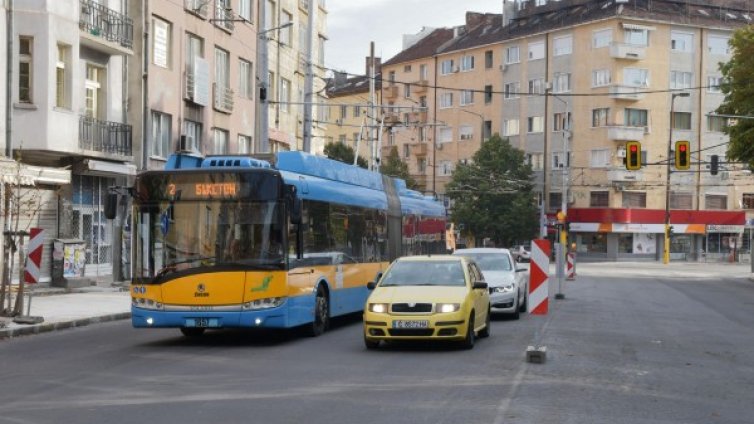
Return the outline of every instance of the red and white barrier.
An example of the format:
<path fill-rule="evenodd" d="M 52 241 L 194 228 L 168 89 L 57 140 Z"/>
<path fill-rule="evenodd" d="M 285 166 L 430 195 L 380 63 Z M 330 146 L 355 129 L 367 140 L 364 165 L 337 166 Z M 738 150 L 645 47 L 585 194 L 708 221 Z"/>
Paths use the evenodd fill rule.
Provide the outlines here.
<path fill-rule="evenodd" d="M 39 282 L 41 264 L 44 239 L 44 230 L 40 228 L 31 228 L 26 262 L 24 279 L 27 284 L 34 284 Z"/>
<path fill-rule="evenodd" d="M 566 254 L 566 279 L 569 280 L 574 280 L 575 278 L 575 253 L 571 252 L 570 252 Z"/>
<path fill-rule="evenodd" d="M 549 265 L 551 249 L 549 240 L 543 239 L 532 240 L 531 247 L 529 293 L 529 297 L 527 303 L 530 314 L 537 315 L 544 315 L 548 313 L 548 305 L 549 291 L 548 287 L 549 273 Z"/>

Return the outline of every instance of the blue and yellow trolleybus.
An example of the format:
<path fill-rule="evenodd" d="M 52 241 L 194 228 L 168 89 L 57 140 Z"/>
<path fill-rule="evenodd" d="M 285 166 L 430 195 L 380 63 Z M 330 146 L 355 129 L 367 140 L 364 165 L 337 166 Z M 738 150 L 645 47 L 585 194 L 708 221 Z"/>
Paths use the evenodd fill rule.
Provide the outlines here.
<path fill-rule="evenodd" d="M 236 156 L 197 157 L 183 154 L 172 155 L 163 171 L 147 171 L 138 175 L 131 191 L 133 198 L 133 277 L 131 289 L 133 327 L 178 328 L 187 336 L 201 335 L 207 328 L 286 328 L 302 326 L 313 336 L 325 331 L 331 317 L 361 311 L 368 295 L 366 284 L 399 255 L 445 252 L 445 208 L 432 198 L 407 189 L 402 181 L 339 162 L 298 152 L 279 152 L 267 160 Z"/>

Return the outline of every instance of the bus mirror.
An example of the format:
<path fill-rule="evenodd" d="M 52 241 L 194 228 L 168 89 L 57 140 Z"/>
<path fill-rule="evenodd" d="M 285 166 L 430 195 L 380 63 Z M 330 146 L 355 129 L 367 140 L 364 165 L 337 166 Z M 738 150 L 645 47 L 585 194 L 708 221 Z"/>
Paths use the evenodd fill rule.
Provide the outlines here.
<path fill-rule="evenodd" d="M 300 225 L 302 222 L 302 200 L 297 197 L 293 197 L 291 201 L 290 212 L 290 222 L 295 225 Z"/>
<path fill-rule="evenodd" d="M 118 193 L 107 193 L 105 201 L 104 209 L 105 217 L 111 220 L 115 218 L 117 213 L 118 199 Z"/>

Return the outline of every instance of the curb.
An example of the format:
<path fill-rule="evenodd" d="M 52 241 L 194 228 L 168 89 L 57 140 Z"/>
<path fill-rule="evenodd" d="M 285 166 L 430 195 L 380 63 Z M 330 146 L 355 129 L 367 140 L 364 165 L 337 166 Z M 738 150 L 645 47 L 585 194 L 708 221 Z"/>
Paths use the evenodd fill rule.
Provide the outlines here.
<path fill-rule="evenodd" d="M 123 312 L 95 317 L 78 319 L 69 321 L 64 321 L 53 323 L 44 323 L 20 327 L 8 328 L 0 328 L 0 339 L 7 339 L 27 335 L 43 333 L 66 329 L 86 326 L 92 324 L 121 320 L 130 319 L 132 313 L 128 312 Z"/>

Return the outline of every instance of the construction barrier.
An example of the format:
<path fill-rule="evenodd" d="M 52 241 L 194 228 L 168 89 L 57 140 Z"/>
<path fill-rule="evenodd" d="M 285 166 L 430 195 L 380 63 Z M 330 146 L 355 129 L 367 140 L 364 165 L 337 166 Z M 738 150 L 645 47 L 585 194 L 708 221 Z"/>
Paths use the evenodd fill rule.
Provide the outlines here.
<path fill-rule="evenodd" d="M 543 239 L 532 240 L 531 247 L 530 266 L 529 295 L 527 303 L 530 314 L 537 315 L 544 315 L 548 313 L 548 306 L 549 290 L 548 286 L 549 274 L 549 266 L 551 249 L 549 240 Z"/>
<path fill-rule="evenodd" d="M 28 284 L 34 284 L 39 282 L 43 247 L 44 241 L 44 230 L 40 228 L 31 228 L 29 232 L 29 242 L 25 267 L 24 281 Z"/>
<path fill-rule="evenodd" d="M 575 280 L 576 273 L 575 272 L 575 252 L 570 252 L 566 254 L 566 280 Z"/>

